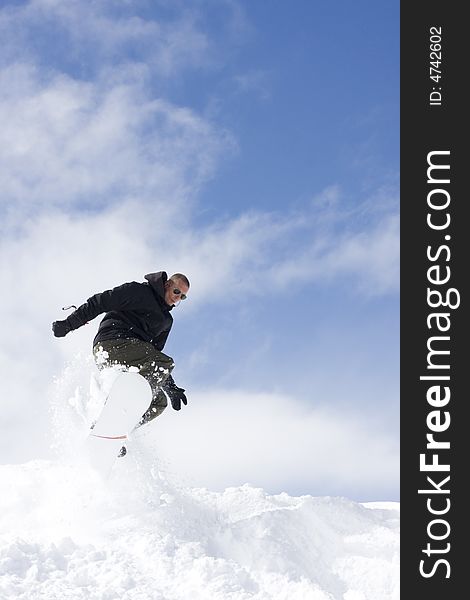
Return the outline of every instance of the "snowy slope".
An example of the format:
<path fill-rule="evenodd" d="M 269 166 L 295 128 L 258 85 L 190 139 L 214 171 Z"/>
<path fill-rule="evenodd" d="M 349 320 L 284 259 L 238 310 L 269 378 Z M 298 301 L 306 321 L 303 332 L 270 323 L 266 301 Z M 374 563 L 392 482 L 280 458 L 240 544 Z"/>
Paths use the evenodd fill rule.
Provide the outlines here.
<path fill-rule="evenodd" d="M 50 407 L 55 427 L 54 443 L 58 460 L 39 460 L 17 465 L 0 465 L 0 600 L 398 600 L 399 505 L 395 503 L 370 503 L 365 505 L 336 497 L 269 495 L 261 489 L 246 485 L 213 492 L 182 482 L 160 455 L 153 427 L 142 427 L 133 435 L 126 458 L 117 461 L 109 479 L 103 480 L 84 462 L 82 449 L 88 426 L 99 411 L 107 386 L 92 376 L 89 394 L 75 387 L 77 374 L 66 373 L 58 382 Z"/>
<path fill-rule="evenodd" d="M 318 600 L 322 599 L 369 600 L 398 600 L 398 506 L 369 507 L 340 498 L 278 495 L 271 496 L 248 485 L 218 493 L 200 489 L 181 488 L 168 482 L 137 450 L 119 463 L 111 479 L 104 483 L 85 467 L 42 461 L 0 467 L 3 489 L 0 495 L 0 599 L 69 599 L 172 600 L 194 599 Z"/>

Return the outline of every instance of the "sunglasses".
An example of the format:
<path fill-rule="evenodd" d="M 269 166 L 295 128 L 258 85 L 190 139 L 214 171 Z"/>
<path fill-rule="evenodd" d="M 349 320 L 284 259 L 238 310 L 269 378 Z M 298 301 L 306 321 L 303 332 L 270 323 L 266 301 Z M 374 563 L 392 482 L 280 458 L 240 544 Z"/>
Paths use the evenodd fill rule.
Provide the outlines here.
<path fill-rule="evenodd" d="M 172 290 L 174 295 L 179 296 L 181 296 L 181 300 L 185 300 L 187 297 L 187 295 L 181 292 L 182 291 L 177 288 L 175 288 Z"/>

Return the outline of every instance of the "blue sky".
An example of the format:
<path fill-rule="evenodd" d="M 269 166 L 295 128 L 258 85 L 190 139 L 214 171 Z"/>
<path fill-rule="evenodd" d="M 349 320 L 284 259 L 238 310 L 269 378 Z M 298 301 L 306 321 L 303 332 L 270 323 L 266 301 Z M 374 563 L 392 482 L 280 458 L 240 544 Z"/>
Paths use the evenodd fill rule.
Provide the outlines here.
<path fill-rule="evenodd" d="M 61 316 L 60 306 L 80 303 L 92 294 L 155 270 L 184 271 L 192 281 L 191 298 L 175 312 L 175 326 L 166 349 L 176 360 L 175 381 L 187 389 L 190 403 L 186 414 L 164 413 L 159 434 L 183 447 L 174 464 L 193 472 L 197 484 L 218 487 L 250 481 L 273 491 L 343 495 L 362 500 L 398 499 L 398 363 L 399 3 L 302 1 L 290 3 L 195 0 L 183 2 L 34 0 L 4 3 L 0 11 L 0 31 L 4 43 L 0 56 L 1 171 L 2 197 L 2 277 L 11 293 L 1 300 L 8 327 L 2 345 L 6 370 L 2 382 L 5 407 L 5 461 L 19 461 L 48 455 L 47 399 L 51 381 L 78 352 L 87 354 L 99 320 L 61 341 L 50 338 L 50 322 Z M 28 441 L 13 443 L 15 427 L 29 432 Z M 187 447 L 198 457 L 199 464 L 187 464 Z M 297 437 L 279 444 L 279 437 L 289 430 Z M 272 468 L 283 452 L 284 470 Z M 226 430 L 228 442 L 215 435 Z M 246 436 L 243 452 L 236 446 Z"/>

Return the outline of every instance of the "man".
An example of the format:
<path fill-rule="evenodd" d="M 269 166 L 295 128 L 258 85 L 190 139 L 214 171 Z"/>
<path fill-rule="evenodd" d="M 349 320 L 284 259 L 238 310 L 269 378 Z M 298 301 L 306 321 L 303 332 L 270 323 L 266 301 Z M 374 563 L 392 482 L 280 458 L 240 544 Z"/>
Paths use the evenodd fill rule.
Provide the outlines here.
<path fill-rule="evenodd" d="M 93 354 L 99 369 L 114 365 L 121 365 L 126 368 L 137 367 L 140 373 L 149 383 L 152 390 L 152 402 L 140 421 L 138 426 L 150 421 L 162 413 L 167 405 L 167 395 L 174 410 L 180 410 L 182 401 L 186 406 L 187 400 L 183 388 L 177 387 L 171 375 L 174 365 L 173 359 L 162 352 L 171 329 L 173 321 L 170 311 L 186 298 L 190 285 L 188 278 L 179 272 L 169 278 L 164 271 L 145 275 L 145 283 L 130 282 L 92 296 L 64 320 L 52 323 L 53 334 L 57 337 L 62 337 L 90 321 L 100 314 L 105 313 L 93 342 Z"/>

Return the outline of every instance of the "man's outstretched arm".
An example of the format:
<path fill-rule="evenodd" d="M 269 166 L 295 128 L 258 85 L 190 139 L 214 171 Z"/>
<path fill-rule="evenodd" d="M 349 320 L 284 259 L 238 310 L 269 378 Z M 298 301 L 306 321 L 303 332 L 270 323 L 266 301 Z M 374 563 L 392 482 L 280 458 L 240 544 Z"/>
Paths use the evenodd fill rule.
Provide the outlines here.
<path fill-rule="evenodd" d="M 100 314 L 114 310 L 132 310 L 141 307 L 142 301 L 140 290 L 140 284 L 136 282 L 131 282 L 103 292 L 96 294 L 91 297 L 64 320 L 55 321 L 52 325 L 52 329 L 55 337 L 63 337 L 71 331 L 77 329 L 92 320 Z"/>

